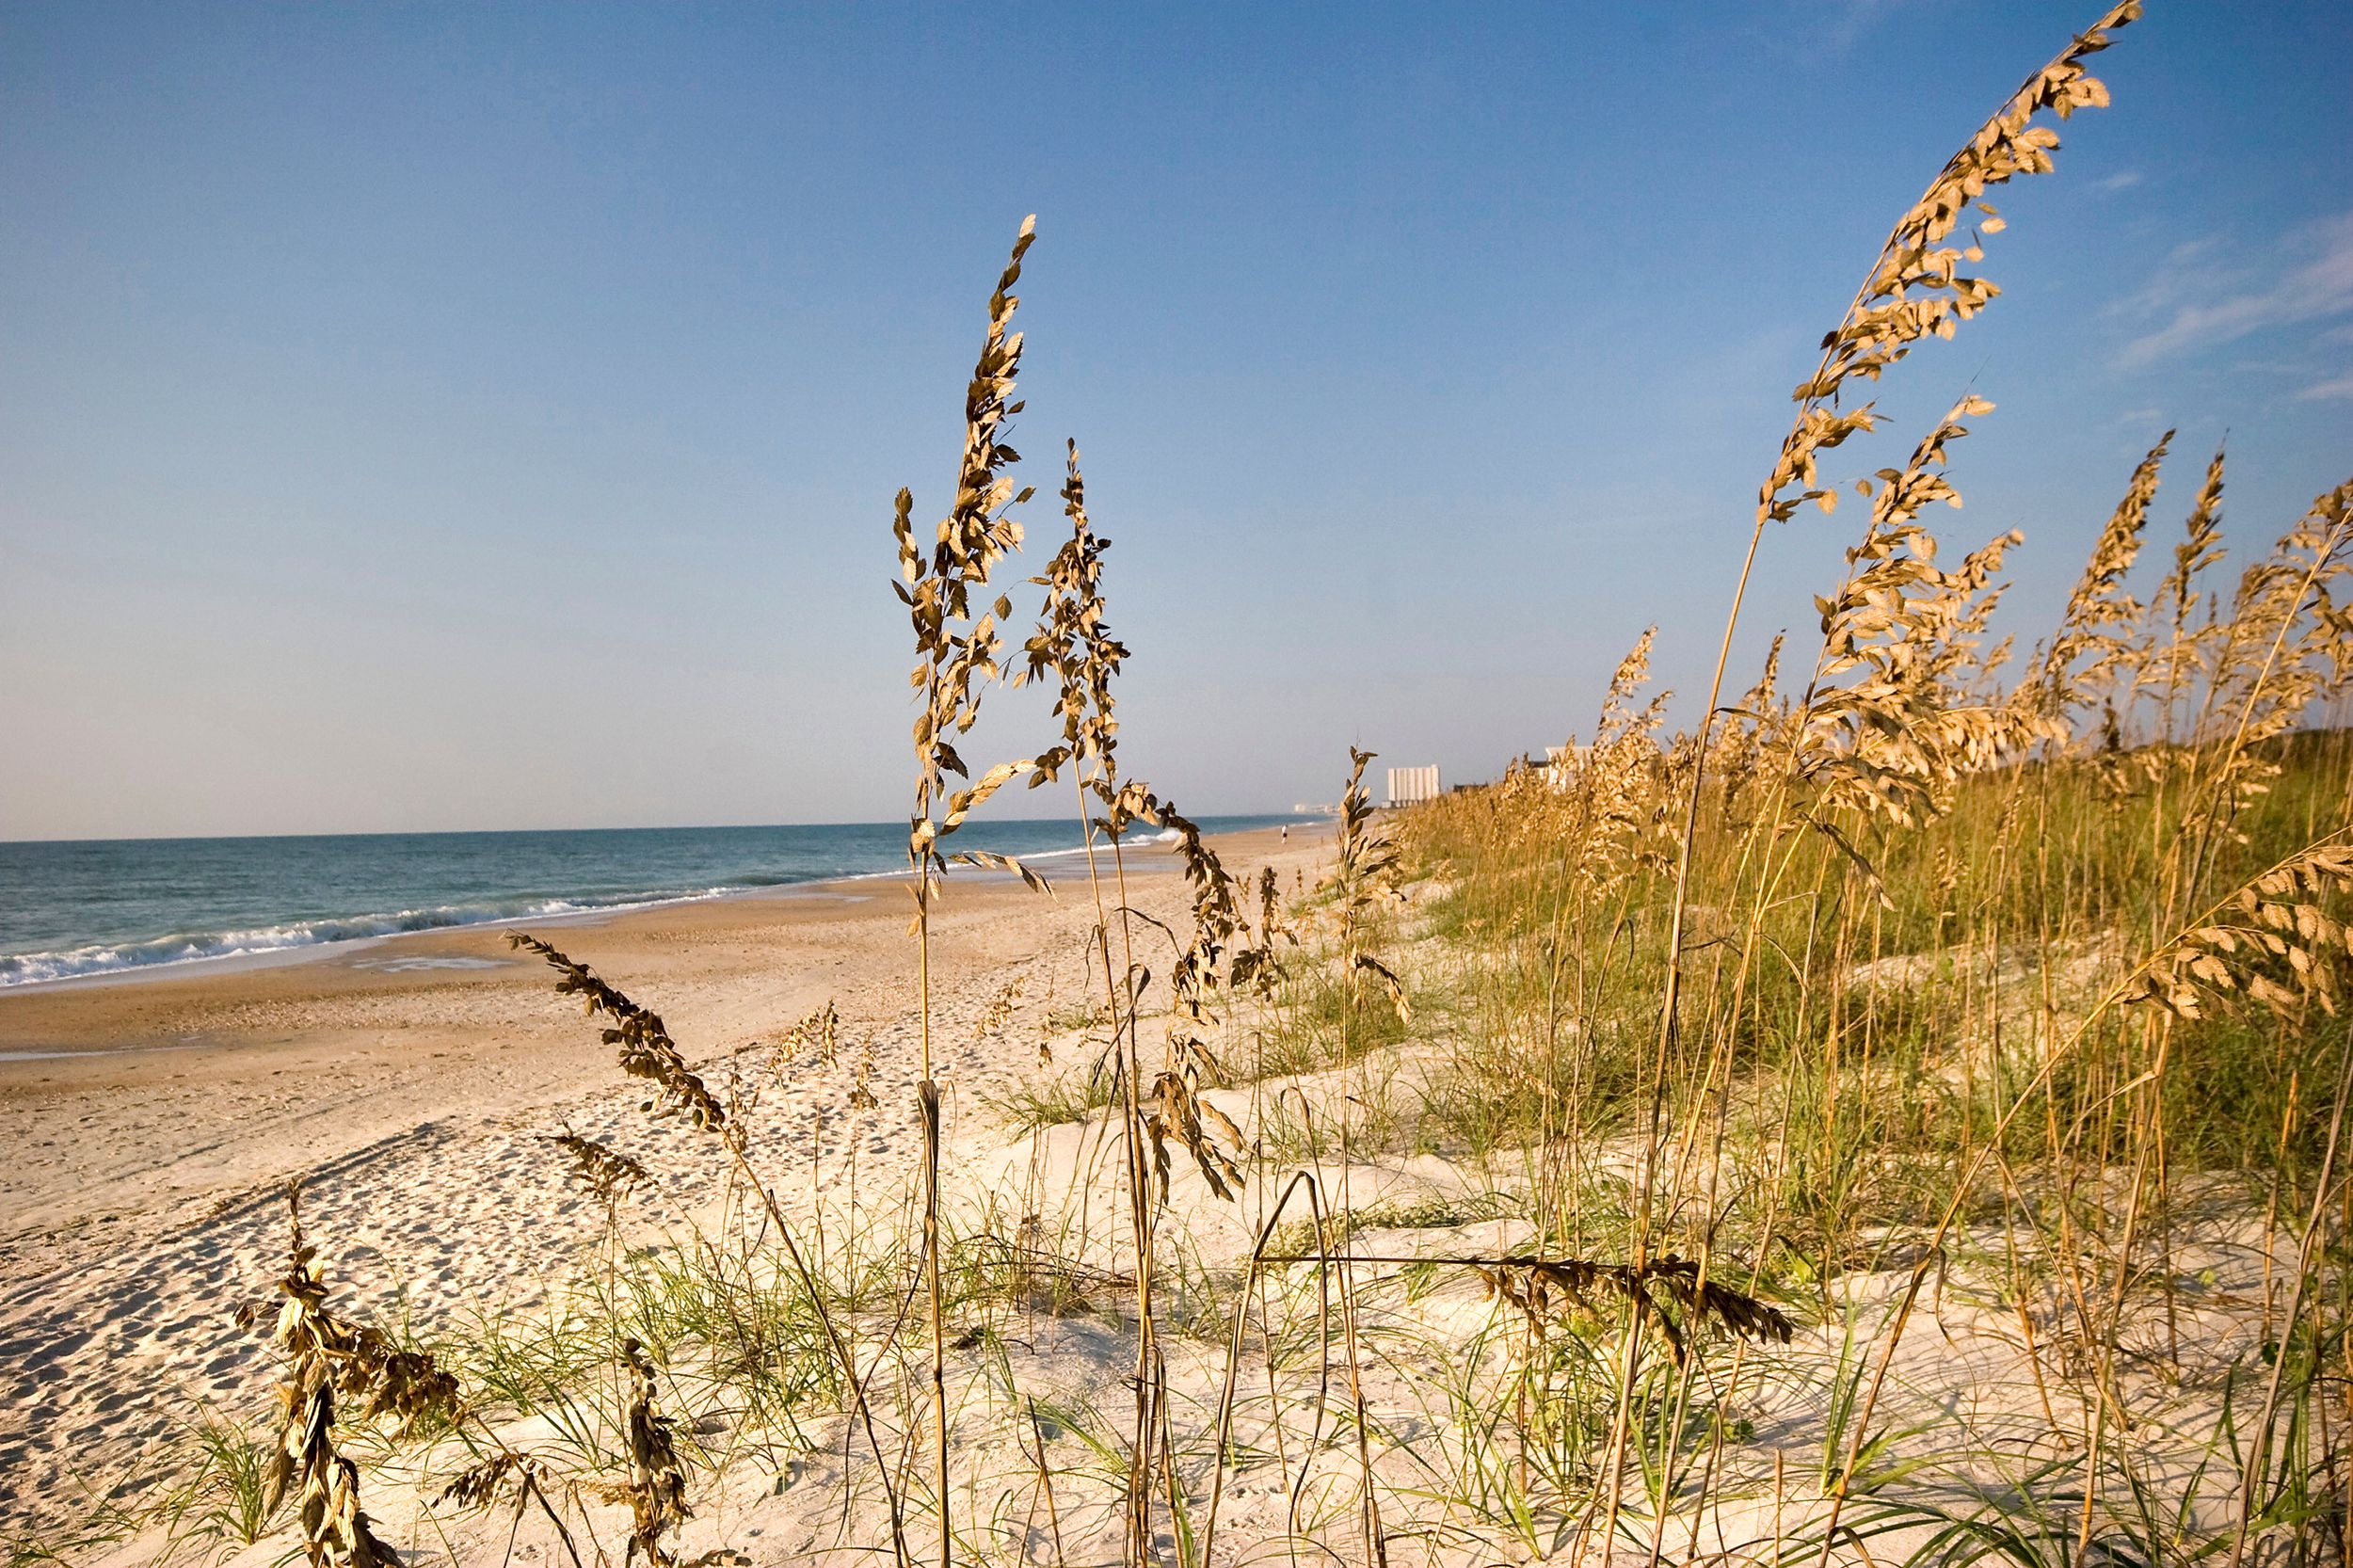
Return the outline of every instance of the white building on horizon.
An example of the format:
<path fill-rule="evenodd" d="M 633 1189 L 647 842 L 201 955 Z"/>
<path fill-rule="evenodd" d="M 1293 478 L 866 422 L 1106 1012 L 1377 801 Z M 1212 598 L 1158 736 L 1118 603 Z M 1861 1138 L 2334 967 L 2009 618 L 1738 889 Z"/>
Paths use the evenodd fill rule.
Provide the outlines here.
<path fill-rule="evenodd" d="M 1588 748 L 1573 744 L 1545 746 L 1545 763 L 1543 771 L 1548 786 L 1557 792 L 1567 792 L 1573 788 L 1577 774 L 1583 766 Z"/>
<path fill-rule="evenodd" d="M 1392 767 L 1387 770 L 1387 806 L 1394 807 L 1433 800 L 1442 793 L 1438 766 L 1434 763 L 1417 767 Z"/>

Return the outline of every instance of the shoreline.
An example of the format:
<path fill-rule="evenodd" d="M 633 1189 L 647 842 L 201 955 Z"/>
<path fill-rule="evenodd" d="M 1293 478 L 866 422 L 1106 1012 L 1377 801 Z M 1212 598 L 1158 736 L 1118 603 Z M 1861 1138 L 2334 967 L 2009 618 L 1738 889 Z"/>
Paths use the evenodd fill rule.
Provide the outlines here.
<path fill-rule="evenodd" d="M 629 945 L 661 942 L 674 924 L 695 929 L 769 923 L 758 913 L 733 920 L 728 911 L 762 912 L 792 919 L 873 903 L 875 888 L 905 886 L 911 872 L 890 870 L 730 889 L 695 896 L 471 921 L 248 952 L 194 958 L 0 986 L 0 1092 L 8 1087 L 10 1065 L 235 1043 L 178 1037 L 107 1038 L 105 1014 L 144 1014 L 220 1002 L 243 981 L 280 996 L 311 975 L 328 990 L 360 976 L 415 985 L 457 985 L 500 972 L 536 967 L 512 953 L 503 939 L 508 931 L 553 929 L 614 933 Z M 1329 824 L 1311 822 L 1289 840 L 1275 826 L 1208 835 L 1207 841 L 1239 867 L 1248 856 L 1321 841 Z M 959 866 L 948 881 L 961 894 L 984 896 L 1022 887 L 1017 876 L 999 871 Z M 1156 877 L 1176 870 L 1174 856 L 1160 853 L 1131 859 L 1130 872 Z M 56 1016 L 70 1011 L 102 1015 L 59 1035 Z M 97 999 L 126 999 L 136 992 L 152 1007 L 110 1007 Z M 1080 847 L 1029 855 L 1032 861 L 1084 855 Z M 1169 846 L 1157 837 L 1140 847 L 1163 851 Z"/>
<path fill-rule="evenodd" d="M 543 902 L 566 906 L 542 911 L 463 913 L 464 904 L 389 913 L 365 912 L 287 920 L 281 927 L 392 921 L 446 911 L 458 916 L 442 921 L 319 939 L 305 937 L 267 945 L 144 961 L 18 981 L 0 981 L 0 997 L 205 974 L 228 974 L 337 958 L 378 945 L 457 931 L 561 925 L 568 927 L 650 911 L 708 903 L 810 895 L 847 897 L 835 889 L 873 882 L 904 882 L 911 872 L 897 868 L 839 872 L 789 881 L 721 884 L 698 891 L 618 897 L 610 904 L 571 904 L 569 895 L 551 894 Z M 75 954 L 136 949 L 182 940 L 182 933 L 88 942 L 77 948 L 7 955 L 12 961 L 72 959 Z M 1006 879 L 1010 873 L 960 866 L 948 873 L 955 884 L 968 886 Z M 1051 863 L 1087 854 L 1082 843 L 1024 853 L 1020 859 Z M 184 938 L 191 943 L 265 934 L 281 926 L 264 926 L 249 932 L 187 933 Z M 1268 831 L 1268 827 L 1251 827 L 1207 835 L 1211 842 Z M 1165 831 L 1131 840 L 1136 849 L 1174 841 Z M 1312 832 L 1319 823 L 1290 823 Z M 8 1053 L 0 1042 L 0 1059 Z"/>
<path fill-rule="evenodd" d="M 0 984 L 0 1003 L 11 996 L 231 974 L 332 961 L 387 944 L 458 932 L 516 929 L 525 925 L 575 927 L 642 913 L 726 900 L 808 895 L 846 899 L 855 895 L 827 891 L 838 885 L 904 877 L 904 872 L 867 872 L 768 886 L 730 888 L 699 893 L 573 908 L 538 915 L 493 915 L 409 929 L 166 960 Z"/>

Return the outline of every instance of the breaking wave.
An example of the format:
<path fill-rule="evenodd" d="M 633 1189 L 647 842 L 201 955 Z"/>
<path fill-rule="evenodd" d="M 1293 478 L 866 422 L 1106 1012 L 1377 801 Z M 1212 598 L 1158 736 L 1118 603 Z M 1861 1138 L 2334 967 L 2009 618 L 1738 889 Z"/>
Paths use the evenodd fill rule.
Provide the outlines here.
<path fill-rule="evenodd" d="M 69 950 L 0 956 L 0 988 L 185 963 L 259 955 L 286 950 L 433 930 L 575 914 L 631 909 L 716 896 L 729 888 L 706 889 L 610 898 L 554 898 L 493 904 L 446 906 L 385 914 L 297 920 L 252 929 L 177 934 L 142 941 L 93 944 Z"/>

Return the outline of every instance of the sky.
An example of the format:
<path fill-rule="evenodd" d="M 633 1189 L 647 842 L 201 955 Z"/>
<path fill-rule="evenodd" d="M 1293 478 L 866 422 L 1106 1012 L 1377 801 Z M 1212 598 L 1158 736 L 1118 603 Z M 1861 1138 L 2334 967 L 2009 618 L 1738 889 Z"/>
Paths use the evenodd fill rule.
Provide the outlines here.
<path fill-rule="evenodd" d="M 0 29 L 0 839 L 891 820 L 908 809 L 911 634 L 890 589 L 890 497 L 906 484 L 926 524 L 946 509 L 988 290 L 1025 214 L 1039 232 L 1020 287 L 1029 576 L 1054 548 L 1063 441 L 1080 443 L 1114 628 L 1131 650 L 1120 708 L 1125 763 L 1196 815 L 1334 799 L 1353 744 L 1467 781 L 1591 726 L 1610 667 L 1647 625 L 1660 628 L 1653 673 L 1693 718 L 1788 401 L 1888 230 L 1951 152 L 2096 7 L 1881 1 L 1659 5 L 1094 7 L 128 6 L 14 0 Z M 1997 405 L 1953 453 L 1965 509 L 1936 520 L 1956 551 L 2022 528 L 2003 624 L 2027 642 L 2048 626 L 2138 456 L 2168 426 L 2180 428 L 2153 531 L 2176 530 L 2206 457 L 2228 436 L 2227 520 L 2243 561 L 2353 465 L 2353 7 L 2155 0 L 2095 63 L 2115 104 L 2064 123 L 2057 173 L 2009 186 L 1982 271 L 2005 291 L 1987 314 L 1890 374 L 1881 435 L 1838 453 L 1842 477 L 1891 464 L 1966 389 Z M 1738 690 L 1779 629 L 1804 640 L 1860 517 L 1807 513 L 1766 539 L 1729 681 Z M 1048 738 L 1035 693 L 992 695 L 968 759 L 1027 755 Z"/>

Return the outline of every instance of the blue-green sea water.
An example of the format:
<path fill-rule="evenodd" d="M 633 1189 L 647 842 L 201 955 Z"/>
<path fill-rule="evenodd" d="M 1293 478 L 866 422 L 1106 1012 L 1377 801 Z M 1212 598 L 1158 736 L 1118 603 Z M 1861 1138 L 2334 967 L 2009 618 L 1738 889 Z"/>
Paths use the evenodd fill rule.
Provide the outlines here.
<path fill-rule="evenodd" d="M 904 823 L 729 827 L 21 842 L 0 842 L 0 987 L 258 953 L 420 930 L 644 905 L 833 878 L 888 875 L 905 869 Z M 1071 821 L 967 823 L 953 844 L 1045 861 L 1077 853 L 1078 828 Z M 1301 820 L 1291 816 L 1203 818 L 1205 830 L 1224 833 Z"/>

